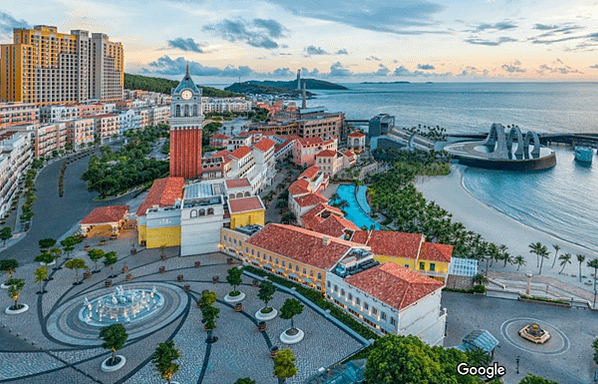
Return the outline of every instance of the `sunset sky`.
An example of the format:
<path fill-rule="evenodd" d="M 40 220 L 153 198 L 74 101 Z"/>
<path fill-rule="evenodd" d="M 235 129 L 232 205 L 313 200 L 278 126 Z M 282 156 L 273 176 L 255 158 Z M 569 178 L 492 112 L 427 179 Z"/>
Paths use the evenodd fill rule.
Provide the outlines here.
<path fill-rule="evenodd" d="M 122 1 L 30 0 L 26 2 L 11 0 L 0 5 L 0 43 L 12 43 L 12 29 L 40 24 L 57 26 L 60 33 L 80 29 L 109 34 L 111 40 L 123 42 L 125 52 L 125 72 L 175 78 L 180 78 L 188 61 L 193 75 L 203 77 L 203 83 L 229 83 L 238 79 L 293 79 L 298 68 L 302 68 L 304 77 L 314 77 L 340 83 L 372 81 L 595 81 L 598 77 L 598 1 L 584 0 L 554 1 L 482 0 L 477 2 L 436 0 L 363 0 L 359 2 L 344 0 L 265 0 L 252 1 L 240 0 Z"/>

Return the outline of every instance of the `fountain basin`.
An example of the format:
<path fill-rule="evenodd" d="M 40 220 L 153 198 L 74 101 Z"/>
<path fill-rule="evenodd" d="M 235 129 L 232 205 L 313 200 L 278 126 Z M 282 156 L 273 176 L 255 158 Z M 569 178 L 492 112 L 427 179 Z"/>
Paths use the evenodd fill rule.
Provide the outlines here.
<path fill-rule="evenodd" d="M 533 342 L 537 344 L 543 344 L 550 338 L 550 334 L 545 330 L 541 328 L 538 324 L 531 324 L 526 326 L 519 331 L 519 335 L 523 338 L 529 341 Z"/>

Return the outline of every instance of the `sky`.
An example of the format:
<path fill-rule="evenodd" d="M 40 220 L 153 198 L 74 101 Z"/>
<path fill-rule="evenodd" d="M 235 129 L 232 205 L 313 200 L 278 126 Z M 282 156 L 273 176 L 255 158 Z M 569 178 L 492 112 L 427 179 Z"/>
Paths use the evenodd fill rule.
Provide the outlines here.
<path fill-rule="evenodd" d="M 77 29 L 106 33 L 112 41 L 122 42 L 125 52 L 125 72 L 177 79 L 182 76 L 188 62 L 192 74 L 204 84 L 221 84 L 254 79 L 294 79 L 299 68 L 303 77 L 317 78 L 338 83 L 409 81 L 415 82 L 482 81 L 596 81 L 598 77 L 598 0 L 482 0 L 474 1 L 420 0 L 252 0 L 143 0 L 27 0 L 25 7 L 21 1 L 11 0 L 0 5 L 0 43 L 12 43 L 12 28 L 42 24 L 55 26 L 64 33 Z"/>

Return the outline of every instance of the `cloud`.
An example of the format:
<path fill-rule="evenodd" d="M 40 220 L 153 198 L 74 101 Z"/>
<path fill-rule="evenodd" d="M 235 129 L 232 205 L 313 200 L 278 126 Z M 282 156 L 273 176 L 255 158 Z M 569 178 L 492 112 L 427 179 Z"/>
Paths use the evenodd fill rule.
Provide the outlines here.
<path fill-rule="evenodd" d="M 144 72 L 175 76 L 176 75 L 181 75 L 185 73 L 187 63 L 189 64 L 190 74 L 198 76 L 223 77 L 246 77 L 256 74 L 249 66 L 241 66 L 237 67 L 229 65 L 222 69 L 214 67 L 205 66 L 198 62 L 192 61 L 188 61 L 183 57 L 173 59 L 166 54 L 155 61 L 148 63 L 149 69 L 147 67 Z"/>
<path fill-rule="evenodd" d="M 353 74 L 351 70 L 343 66 L 340 62 L 335 62 L 337 63 L 332 64 L 330 68 L 330 72 L 327 76 L 334 77 L 348 77 L 353 76 Z"/>
<path fill-rule="evenodd" d="M 311 71 L 304 67 L 302 67 L 301 70 L 301 76 L 304 77 L 311 76 L 315 76 L 313 77 L 320 75 L 319 69 L 315 68 Z"/>
<path fill-rule="evenodd" d="M 527 71 L 526 70 L 520 67 L 521 63 L 519 60 L 515 60 L 514 62 L 502 65 L 501 68 L 507 72 L 512 73 L 524 73 Z"/>
<path fill-rule="evenodd" d="M 338 50 L 335 53 L 335 55 L 348 55 L 347 49 L 343 48 Z"/>
<path fill-rule="evenodd" d="M 377 71 L 372 74 L 375 76 L 388 76 L 392 71 L 388 68 L 382 64 L 379 64 L 379 67 Z"/>
<path fill-rule="evenodd" d="M 203 27 L 203 31 L 208 31 L 220 36 L 226 40 L 232 42 L 240 41 L 257 48 L 273 49 L 283 47 L 274 40 L 283 37 L 283 32 L 287 30 L 281 24 L 274 20 L 256 19 L 250 22 L 241 20 L 234 21 L 226 19 L 218 23 L 207 25 Z"/>
<path fill-rule="evenodd" d="M 433 70 L 436 68 L 433 65 L 429 64 L 418 64 L 417 68 L 419 69 L 426 70 Z"/>
<path fill-rule="evenodd" d="M 455 76 L 460 77 L 464 77 L 468 76 L 473 77 L 478 77 L 483 76 L 481 77 L 486 77 L 489 75 L 489 71 L 486 69 L 480 70 L 475 67 L 471 66 L 468 66 Z"/>
<path fill-rule="evenodd" d="M 185 38 L 177 38 L 173 40 L 168 40 L 168 45 L 173 48 L 179 49 L 185 51 L 195 52 L 200 53 L 204 53 L 205 45 L 201 43 L 197 43 L 191 38 L 183 39 Z"/>
<path fill-rule="evenodd" d="M 541 65 L 538 70 L 538 72 L 541 76 L 547 73 L 556 74 L 569 74 L 576 73 L 580 74 L 584 73 L 580 71 L 564 64 L 560 59 L 557 59 L 551 63 L 555 67 L 545 64 Z M 558 66 L 559 63 L 563 66 Z"/>
<path fill-rule="evenodd" d="M 470 44 L 478 45 L 493 46 L 498 46 L 504 43 L 514 42 L 518 41 L 517 39 L 508 37 L 500 37 L 499 39 L 494 41 L 490 40 L 486 40 L 478 38 L 473 38 L 465 39 L 464 41 Z"/>
<path fill-rule="evenodd" d="M 541 44 L 548 45 L 561 42 L 575 40 L 584 39 L 588 39 L 589 41 L 593 41 L 598 42 L 598 33 L 591 33 L 591 34 L 563 37 L 559 38 L 550 40 L 540 39 L 538 37 L 530 39 L 533 44 Z"/>
<path fill-rule="evenodd" d="M 416 35 L 428 33 L 446 33 L 443 31 L 433 30 L 411 29 L 434 26 L 435 22 L 432 17 L 442 11 L 447 7 L 428 0 L 411 0 L 400 2 L 393 0 L 365 1 L 356 6 L 355 2 L 348 0 L 334 0 L 311 2 L 307 5 L 303 2 L 292 0 L 265 0 L 272 4 L 278 5 L 297 16 L 329 21 L 343 24 L 362 29 L 400 34 L 412 34 Z"/>
<path fill-rule="evenodd" d="M 518 27 L 514 22 L 508 21 L 501 21 L 503 22 L 498 22 L 493 24 L 491 23 L 481 23 L 476 26 L 475 30 L 476 32 L 489 31 L 502 31 L 507 30 L 514 29 Z"/>
<path fill-rule="evenodd" d="M 598 64 L 597 64 L 590 66 L 590 68 L 597 69 L 598 69 Z"/>
<path fill-rule="evenodd" d="M 375 56 L 371 56 L 367 58 L 366 59 L 366 60 L 379 61 L 381 60 L 377 57 Z"/>
<path fill-rule="evenodd" d="M 317 47 L 313 45 L 311 45 L 304 48 L 304 51 L 307 56 L 314 55 L 328 55 L 329 53 L 325 50 L 320 47 Z"/>
<path fill-rule="evenodd" d="M 411 71 L 404 67 L 405 66 L 401 66 L 396 68 L 393 72 L 394 76 L 401 76 L 405 77 L 420 76 L 424 75 L 427 73 L 420 71 Z"/>
<path fill-rule="evenodd" d="M 280 77 L 286 77 L 286 78 L 295 76 L 296 74 L 288 68 L 276 68 L 272 73 L 273 76 Z"/>
<path fill-rule="evenodd" d="M 14 28 L 31 28 L 30 24 L 24 20 L 18 20 L 14 18 L 8 13 L 0 12 L 0 35 L 12 35 Z"/>
<path fill-rule="evenodd" d="M 544 37 L 548 37 L 555 36 L 561 34 L 565 35 L 573 33 L 580 30 L 585 29 L 585 27 L 571 23 L 564 23 L 560 24 L 547 25 L 543 24 L 535 24 L 533 28 L 542 31 L 547 31 L 538 36 L 535 38 Z"/>

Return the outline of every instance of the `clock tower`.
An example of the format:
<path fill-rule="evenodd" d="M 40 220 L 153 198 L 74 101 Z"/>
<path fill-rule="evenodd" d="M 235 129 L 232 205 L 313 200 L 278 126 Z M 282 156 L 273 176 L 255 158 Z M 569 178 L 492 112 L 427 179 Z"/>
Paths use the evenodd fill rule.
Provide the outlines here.
<path fill-rule="evenodd" d="M 202 104 L 201 99 L 202 93 L 201 89 L 196 86 L 189 73 L 189 67 L 187 64 L 186 74 L 178 86 L 172 90 L 171 115 L 169 119 L 170 125 L 170 177 L 183 177 L 186 179 L 192 179 L 201 177 L 202 167 L 202 123 L 204 119 L 202 112 Z"/>

